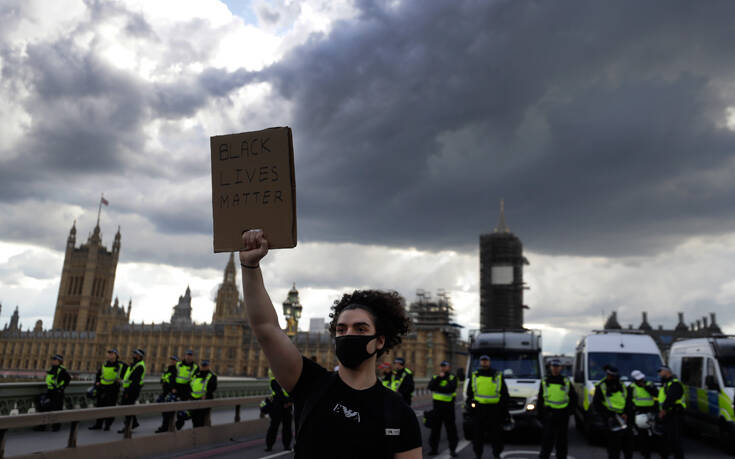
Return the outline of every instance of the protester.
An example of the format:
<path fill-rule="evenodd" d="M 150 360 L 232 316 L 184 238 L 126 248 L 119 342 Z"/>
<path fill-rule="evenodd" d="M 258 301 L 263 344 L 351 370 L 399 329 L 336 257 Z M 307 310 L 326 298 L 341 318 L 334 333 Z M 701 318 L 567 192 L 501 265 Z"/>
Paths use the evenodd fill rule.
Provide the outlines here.
<path fill-rule="evenodd" d="M 345 458 L 357 459 L 394 458 L 421 458 L 421 436 L 418 421 L 415 414 L 399 395 L 385 388 L 375 376 L 376 358 L 400 343 L 410 324 L 403 299 L 396 292 L 358 291 L 344 295 L 332 308 L 330 334 L 335 337 L 336 353 L 340 363 L 338 372 L 330 372 L 299 353 L 298 349 L 280 327 L 276 312 L 264 286 L 259 263 L 268 251 L 268 241 L 261 231 L 243 232 L 243 249 L 240 253 L 244 296 L 249 323 L 268 361 L 277 381 L 293 398 L 298 421 L 296 433 L 295 458 Z"/>

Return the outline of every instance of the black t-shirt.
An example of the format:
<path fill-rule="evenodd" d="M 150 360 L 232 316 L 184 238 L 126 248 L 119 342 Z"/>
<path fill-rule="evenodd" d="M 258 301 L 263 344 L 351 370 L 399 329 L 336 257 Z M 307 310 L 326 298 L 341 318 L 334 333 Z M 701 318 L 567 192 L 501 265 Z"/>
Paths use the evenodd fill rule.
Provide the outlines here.
<path fill-rule="evenodd" d="M 295 449 L 296 457 L 300 459 L 311 458 L 335 459 L 339 458 L 362 459 L 377 459 L 386 457 L 388 437 L 385 424 L 385 397 L 392 397 L 391 406 L 395 406 L 400 412 L 393 417 L 399 422 L 400 434 L 390 437 L 392 442 L 392 454 L 387 456 L 392 459 L 394 453 L 404 452 L 421 446 L 422 442 L 419 424 L 415 414 L 399 395 L 386 388 L 379 382 L 367 389 L 357 390 L 350 388 L 339 377 L 331 378 L 331 373 L 311 360 L 303 357 L 303 368 L 299 379 L 292 392 L 295 408 L 297 426 L 306 400 L 316 395 L 321 387 L 331 382 L 331 386 L 309 414 L 297 438 Z M 397 433 L 391 429 L 392 435 Z"/>

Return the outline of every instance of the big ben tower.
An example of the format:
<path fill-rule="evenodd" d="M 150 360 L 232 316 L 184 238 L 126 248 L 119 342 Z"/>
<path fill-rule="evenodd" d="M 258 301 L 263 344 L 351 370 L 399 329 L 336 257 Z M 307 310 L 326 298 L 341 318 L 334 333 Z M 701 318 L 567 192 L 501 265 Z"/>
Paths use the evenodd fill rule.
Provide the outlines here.
<path fill-rule="evenodd" d="M 523 249 L 521 240 L 511 232 L 505 222 L 504 211 L 504 203 L 501 199 L 499 222 L 492 233 L 480 235 L 480 325 L 482 329 L 522 329 L 524 324 L 523 313 L 524 308 L 523 299 L 524 284 L 523 279 L 523 266 L 529 264 L 528 260 L 523 256 Z"/>

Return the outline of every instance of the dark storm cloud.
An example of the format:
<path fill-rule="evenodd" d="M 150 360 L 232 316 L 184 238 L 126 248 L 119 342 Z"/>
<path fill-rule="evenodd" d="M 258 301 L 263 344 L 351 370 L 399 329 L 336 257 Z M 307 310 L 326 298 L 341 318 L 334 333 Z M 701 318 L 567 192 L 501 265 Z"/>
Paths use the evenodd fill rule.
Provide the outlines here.
<path fill-rule="evenodd" d="M 731 24 L 735 5 L 721 1 L 693 11 L 689 3 L 591 2 L 406 2 L 396 9 L 366 2 L 359 20 L 338 24 L 326 40 L 313 39 L 265 72 L 281 94 L 293 103 L 301 224 L 305 237 L 324 240 L 351 240 L 392 245 L 415 245 L 427 248 L 475 246 L 478 233 L 491 230 L 495 223 L 499 198 L 506 198 L 509 225 L 533 248 L 540 251 L 614 255 L 658 249 L 691 234 L 728 232 L 731 228 L 733 185 L 702 183 L 698 192 L 679 188 L 678 183 L 703 172 L 732 168 L 735 134 L 723 128 L 726 107 L 733 103 L 726 86 L 734 71 L 726 44 L 735 38 Z"/>
<path fill-rule="evenodd" d="M 137 213 L 163 233 L 209 235 L 212 227 L 207 193 L 182 193 L 208 176 L 208 136 L 200 125 L 183 133 L 177 122 L 211 106 L 230 111 L 237 90 L 252 83 L 269 82 L 274 86 L 268 105 L 252 104 L 236 115 L 245 127 L 265 121 L 294 126 L 300 241 L 352 241 L 365 244 L 475 250 L 478 234 L 490 231 L 497 221 L 498 200 L 505 197 L 507 222 L 532 250 L 555 253 L 623 255 L 667 248 L 687 236 L 731 231 L 733 220 L 734 133 L 724 128 L 726 107 L 735 105 L 731 49 L 735 3 L 711 2 L 694 8 L 688 2 L 425 2 L 416 0 L 389 7 L 379 2 L 361 2 L 357 18 L 336 23 L 328 35 L 317 34 L 262 72 L 208 68 L 197 74 L 183 72 L 178 80 L 150 82 L 110 64 L 95 46 L 73 38 L 94 33 L 96 23 L 122 18 L 121 37 L 164 50 L 158 69 L 195 64 L 214 52 L 219 30 L 202 18 L 175 24 L 165 37 L 141 16 L 108 2 L 89 2 L 87 16 L 62 38 L 31 43 L 22 51 L 0 43 L 3 84 L 31 94 L 20 102 L 33 120 L 25 137 L 15 146 L 22 154 L 0 155 L 0 200 L 7 202 L 41 198 L 81 204 L 86 187 L 107 183 L 128 187 L 130 196 L 116 197 L 116 211 L 132 216 Z M 162 152 L 147 150 L 145 127 L 154 122 L 163 123 L 156 140 L 181 148 Z M 270 9 L 259 13 L 286 23 L 295 17 L 284 10 Z M 18 20 L 22 7 L 0 15 L 0 25 Z M 293 119 L 284 119 L 283 100 L 290 106 Z M 154 163 L 146 159 L 157 154 L 167 160 Z M 144 260 L 150 251 L 130 249 Z M 6 234 L 28 234 L 19 229 Z"/>

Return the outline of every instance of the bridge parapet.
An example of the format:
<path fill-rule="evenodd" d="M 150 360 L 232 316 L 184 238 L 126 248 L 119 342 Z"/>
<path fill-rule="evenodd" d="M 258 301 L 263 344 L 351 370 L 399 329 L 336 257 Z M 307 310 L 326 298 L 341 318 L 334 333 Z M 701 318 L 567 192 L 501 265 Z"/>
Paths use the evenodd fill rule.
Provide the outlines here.
<path fill-rule="evenodd" d="M 39 396 L 47 391 L 44 383 L 24 382 L 22 383 L 0 383 L 0 415 L 21 414 L 32 413 L 37 410 Z M 218 380 L 217 396 L 223 398 L 258 396 L 265 396 L 270 394 L 270 388 L 268 380 L 261 379 L 221 377 Z M 90 408 L 94 406 L 94 400 L 87 397 L 87 390 L 94 384 L 88 381 L 72 381 L 65 391 L 64 409 L 77 409 Z M 139 398 L 139 403 L 153 403 L 161 392 L 161 386 L 157 379 L 146 380 Z"/>

